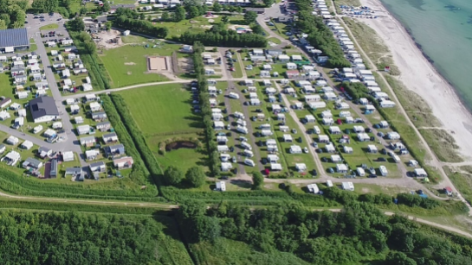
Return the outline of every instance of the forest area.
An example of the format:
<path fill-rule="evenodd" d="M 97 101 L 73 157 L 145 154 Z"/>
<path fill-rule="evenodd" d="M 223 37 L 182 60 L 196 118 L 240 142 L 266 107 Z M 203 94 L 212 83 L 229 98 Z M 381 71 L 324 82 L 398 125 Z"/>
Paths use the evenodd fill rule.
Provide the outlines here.
<path fill-rule="evenodd" d="M 418 224 L 398 215 L 391 217 L 387 217 L 370 203 L 358 202 L 347 203 L 339 213 L 327 211 L 314 211 L 298 204 L 286 204 L 264 209 L 256 209 L 252 210 L 248 207 L 225 203 L 207 209 L 205 205 L 195 202 L 189 202 L 181 206 L 177 218 L 193 250 L 192 254 L 199 264 L 205 264 L 214 257 L 197 252 L 205 245 L 213 243 L 216 248 L 222 244 L 221 237 L 227 240 L 243 242 L 249 245 L 252 249 L 261 253 L 292 255 L 295 264 L 362 264 L 420 265 L 453 264 L 472 264 L 472 252 L 470 240 L 444 233 Z M 282 264 L 272 261 L 265 264 Z M 286 258 L 291 256 L 279 257 Z"/>
<path fill-rule="evenodd" d="M 124 214 L 108 214 L 77 212 L 56 212 L 28 210 L 21 212 L 9 210 L 0 210 L 0 264 L 197 264 L 352 264 L 423 265 L 456 264 L 472 264 L 472 241 L 417 223 L 399 215 L 386 216 L 371 203 L 354 201 L 347 203 L 340 212 L 317 211 L 298 203 L 285 203 L 273 207 L 253 208 L 223 201 L 209 207 L 205 203 L 193 200 L 183 203 L 178 210 L 171 212 Z"/>

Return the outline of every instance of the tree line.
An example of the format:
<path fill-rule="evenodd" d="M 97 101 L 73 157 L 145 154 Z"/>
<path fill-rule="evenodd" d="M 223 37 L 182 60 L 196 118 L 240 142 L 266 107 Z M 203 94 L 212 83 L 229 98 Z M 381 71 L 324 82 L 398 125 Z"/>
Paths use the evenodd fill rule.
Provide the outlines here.
<path fill-rule="evenodd" d="M 333 68 L 337 68 L 350 67 L 350 63 L 344 56 L 343 50 L 341 48 L 330 29 L 324 24 L 322 17 L 313 15 L 311 13 L 313 9 L 310 0 L 295 0 L 296 5 L 300 11 L 297 13 L 298 19 L 295 23 L 297 29 L 299 29 L 303 32 L 308 34 L 307 40 L 310 44 L 323 52 L 323 54 L 329 57 L 327 64 L 328 67 Z"/>
<path fill-rule="evenodd" d="M 405 264 L 409 265 L 472 264 L 472 255 L 471 240 L 439 232 L 433 229 L 421 226 L 401 216 L 387 217 L 371 204 L 362 202 L 353 202 L 346 204 L 340 212 L 336 213 L 328 211 L 316 211 L 297 204 L 284 203 L 275 207 L 252 209 L 246 206 L 223 202 L 218 205 L 208 209 L 205 205 L 196 201 L 184 203 L 179 209 L 177 219 L 189 243 L 206 242 L 214 242 L 220 237 L 245 242 L 258 251 L 269 254 L 275 251 L 289 252 L 312 264 L 357 264 L 374 259 L 388 265 Z"/>
<path fill-rule="evenodd" d="M 220 172 L 219 163 L 219 155 L 217 151 L 217 145 L 215 141 L 215 132 L 213 128 L 213 123 L 211 115 L 211 107 L 209 103 L 210 97 L 208 93 L 208 83 L 206 78 L 202 54 L 205 50 L 203 44 L 196 40 L 193 45 L 193 61 L 194 69 L 197 81 L 197 89 L 201 106 L 201 115 L 204 127 L 205 137 L 207 147 L 207 151 L 209 155 L 209 167 L 211 172 L 214 177 L 218 176 Z"/>
<path fill-rule="evenodd" d="M 116 18 L 113 22 L 113 24 L 119 27 L 132 30 L 132 31 L 148 35 L 158 38 L 166 38 L 169 32 L 166 27 L 157 27 L 152 24 L 152 22 L 146 20 L 142 20 L 136 19 L 140 16 L 136 11 L 128 9 L 122 8 L 118 8 L 116 11 Z"/>
<path fill-rule="evenodd" d="M 227 30 L 223 28 L 219 27 L 214 27 L 204 32 L 197 32 L 187 31 L 182 34 L 178 39 L 181 43 L 192 44 L 196 42 L 200 42 L 206 46 L 233 47 L 267 47 L 267 41 L 264 36 L 258 34 L 248 33 L 239 34 L 233 30 Z"/>

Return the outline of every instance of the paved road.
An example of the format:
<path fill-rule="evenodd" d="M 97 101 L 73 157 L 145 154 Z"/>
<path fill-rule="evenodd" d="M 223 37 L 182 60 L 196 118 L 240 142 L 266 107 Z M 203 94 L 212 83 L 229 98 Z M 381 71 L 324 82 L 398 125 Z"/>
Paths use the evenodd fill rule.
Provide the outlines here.
<path fill-rule="evenodd" d="M 245 115 L 246 125 L 248 131 L 247 135 L 251 143 L 251 146 L 257 148 L 253 148 L 254 158 L 251 159 L 256 161 L 255 162 L 261 172 L 264 168 L 262 164 L 261 165 L 261 160 L 260 151 L 256 144 L 256 139 L 254 135 L 254 130 L 250 118 L 250 114 L 247 107 L 244 103 L 246 100 L 245 95 L 240 92 L 239 89 L 229 89 L 226 92 L 228 94 L 231 92 L 237 93 L 239 96 L 239 101 L 243 109 L 243 114 Z M 226 57 L 224 56 L 227 49 L 221 49 L 220 47 L 219 51 L 222 58 L 222 62 L 225 66 L 222 71 L 226 72 L 226 76 L 229 77 L 227 80 L 229 88 L 235 88 L 234 82 L 235 82 L 231 74 L 226 66 L 228 62 Z M 237 100 L 235 99 L 230 99 L 225 95 L 225 104 L 227 107 L 230 106 L 230 100 Z M 242 175 L 246 175 L 245 170 L 241 172 Z M 243 156 L 242 159 L 246 159 Z"/>
<path fill-rule="evenodd" d="M 67 136 L 64 142 L 54 144 L 58 147 L 54 147 L 54 151 L 58 149 L 72 151 L 78 154 L 81 165 L 83 167 L 87 166 L 87 164 L 83 158 L 81 149 L 77 138 L 73 130 L 73 126 L 70 121 L 70 117 L 63 103 L 63 99 L 58 87 L 54 74 L 52 70 L 46 49 L 42 41 L 40 34 L 33 34 L 33 37 L 37 46 L 36 54 L 39 55 L 42 61 L 44 69 L 44 72 L 57 107 L 58 108 L 63 127 Z M 33 29 L 29 29 L 29 34 L 32 34 Z"/>

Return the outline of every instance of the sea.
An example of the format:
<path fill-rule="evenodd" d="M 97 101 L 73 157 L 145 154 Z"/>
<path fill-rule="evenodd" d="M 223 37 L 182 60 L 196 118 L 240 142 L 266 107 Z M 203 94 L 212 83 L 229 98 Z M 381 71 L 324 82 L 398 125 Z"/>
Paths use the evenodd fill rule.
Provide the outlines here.
<path fill-rule="evenodd" d="M 425 55 L 433 64 L 440 74 L 452 85 L 467 108 L 472 111 L 472 0 L 380 0 L 389 11 L 393 15 L 399 20 L 408 31 Z"/>

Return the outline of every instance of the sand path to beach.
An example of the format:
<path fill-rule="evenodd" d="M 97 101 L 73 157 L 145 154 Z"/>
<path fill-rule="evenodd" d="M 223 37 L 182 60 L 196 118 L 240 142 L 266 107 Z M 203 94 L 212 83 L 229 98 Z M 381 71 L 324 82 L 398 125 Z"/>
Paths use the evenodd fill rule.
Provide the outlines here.
<path fill-rule="evenodd" d="M 448 131 L 453 136 L 460 148 L 459 152 L 463 155 L 466 161 L 471 160 L 472 156 L 472 116 L 464 106 L 457 95 L 454 90 L 436 70 L 424 56 L 404 28 L 385 8 L 379 0 L 361 0 L 361 4 L 369 7 L 374 10 L 379 17 L 376 19 L 362 19 L 363 22 L 376 31 L 377 35 L 382 39 L 389 49 L 393 57 L 394 62 L 399 68 L 401 72 L 399 79 L 409 89 L 414 91 L 422 97 L 431 107 L 434 115 L 442 122 L 443 126 L 442 128 Z"/>

